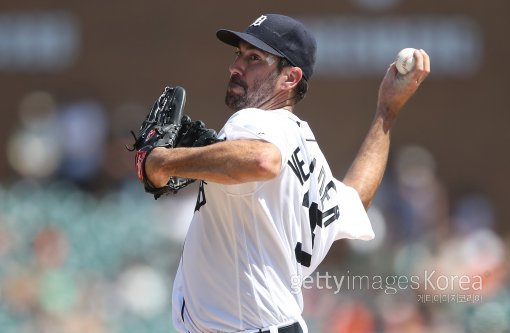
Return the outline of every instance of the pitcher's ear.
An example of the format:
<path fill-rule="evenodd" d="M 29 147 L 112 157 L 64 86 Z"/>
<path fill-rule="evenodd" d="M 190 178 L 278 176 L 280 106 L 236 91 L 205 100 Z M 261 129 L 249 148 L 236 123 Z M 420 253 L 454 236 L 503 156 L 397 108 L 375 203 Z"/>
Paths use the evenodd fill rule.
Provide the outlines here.
<path fill-rule="evenodd" d="M 284 67 L 283 72 L 284 80 L 282 84 L 284 88 L 289 89 L 293 89 L 301 80 L 303 76 L 303 73 L 301 68 L 297 67 Z"/>

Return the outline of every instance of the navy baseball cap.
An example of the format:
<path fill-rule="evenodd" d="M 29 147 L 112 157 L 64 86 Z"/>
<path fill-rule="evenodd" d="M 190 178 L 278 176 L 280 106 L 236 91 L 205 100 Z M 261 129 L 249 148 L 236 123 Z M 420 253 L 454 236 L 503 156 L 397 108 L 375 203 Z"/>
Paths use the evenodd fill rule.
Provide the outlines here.
<path fill-rule="evenodd" d="M 232 46 L 238 47 L 240 39 L 262 50 L 286 59 L 294 66 L 302 68 L 304 79 L 309 80 L 312 75 L 316 57 L 316 41 L 314 37 L 306 27 L 300 22 L 290 17 L 277 14 L 264 14 L 258 18 L 243 32 L 239 32 L 223 29 L 217 31 L 216 35 L 219 40 Z"/>

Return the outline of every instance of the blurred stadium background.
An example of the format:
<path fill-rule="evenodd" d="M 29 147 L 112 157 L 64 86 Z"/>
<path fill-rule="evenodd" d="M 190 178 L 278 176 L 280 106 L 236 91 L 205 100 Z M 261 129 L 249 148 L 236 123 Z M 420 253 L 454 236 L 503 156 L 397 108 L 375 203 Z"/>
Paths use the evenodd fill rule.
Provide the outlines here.
<path fill-rule="evenodd" d="M 287 13 L 304 21 L 316 33 L 319 45 L 318 62 L 309 93 L 297 112 L 310 123 L 337 177 L 341 179 L 361 142 L 373 114 L 379 81 L 398 50 L 404 47 L 423 47 L 431 56 L 432 74 L 404 111 L 393 134 L 393 144 L 387 174 L 370 213 L 377 235 L 373 242 L 337 242 L 317 273 L 353 281 L 336 293 L 332 280 L 318 277 L 305 290 L 305 316 L 313 333 L 420 332 L 510 332 L 510 304 L 508 272 L 509 157 L 508 41 L 510 1 L 502 0 L 472 1 L 451 0 L 437 1 L 376 0 L 247 2 L 221 1 L 62 1 L 0 1 L 0 264 L 0 333 L 93 333 L 172 332 L 170 312 L 171 285 L 195 198 L 196 187 L 189 188 L 178 197 L 154 201 L 133 178 L 132 157 L 123 147 L 131 142 L 128 130 L 138 129 L 141 119 L 165 85 L 183 85 L 188 93 L 187 113 L 219 130 L 230 112 L 222 105 L 232 50 L 216 40 L 215 31 L 220 28 L 242 29 L 263 12 Z"/>

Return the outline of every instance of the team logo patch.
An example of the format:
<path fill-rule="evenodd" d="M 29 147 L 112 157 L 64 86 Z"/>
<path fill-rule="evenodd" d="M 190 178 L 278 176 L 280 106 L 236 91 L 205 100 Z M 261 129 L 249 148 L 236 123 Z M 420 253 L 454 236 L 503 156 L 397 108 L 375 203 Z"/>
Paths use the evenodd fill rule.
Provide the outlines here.
<path fill-rule="evenodd" d="M 147 141 L 156 133 L 156 129 L 152 129 L 147 136 L 146 141 Z"/>
<path fill-rule="evenodd" d="M 260 26 L 267 18 L 267 16 L 263 15 L 262 15 L 254 21 L 251 25 L 252 26 Z"/>

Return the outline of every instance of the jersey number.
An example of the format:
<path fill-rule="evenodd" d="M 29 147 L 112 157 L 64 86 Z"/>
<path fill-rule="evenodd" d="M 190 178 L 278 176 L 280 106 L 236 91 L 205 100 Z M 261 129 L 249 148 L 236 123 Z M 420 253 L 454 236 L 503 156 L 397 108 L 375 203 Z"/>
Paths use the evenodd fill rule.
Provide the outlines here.
<path fill-rule="evenodd" d="M 309 191 L 305 193 L 302 203 L 302 206 L 308 208 L 312 245 L 312 250 L 313 250 L 315 235 L 315 230 L 317 226 L 321 227 L 326 227 L 339 218 L 340 214 L 338 205 L 324 212 L 320 210 L 317 203 L 310 200 L 310 196 Z M 288 163 L 292 170 L 299 180 L 302 185 L 307 181 L 309 177 L 313 174 L 316 167 L 316 162 L 315 158 L 310 164 L 308 174 L 303 168 L 305 162 L 299 157 L 300 150 L 299 146 L 293 153 L 291 158 Z M 336 190 L 335 184 L 332 180 L 326 183 L 326 173 L 323 167 L 322 167 L 319 173 L 317 181 L 319 186 L 319 195 L 322 204 L 330 198 L 328 193 L 330 189 Z M 297 242 L 295 249 L 295 254 L 297 262 L 306 267 L 310 267 L 312 255 L 302 249 L 302 242 Z"/>

